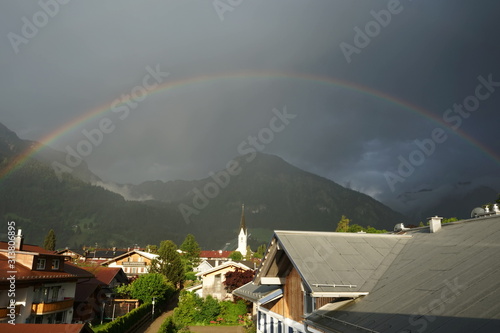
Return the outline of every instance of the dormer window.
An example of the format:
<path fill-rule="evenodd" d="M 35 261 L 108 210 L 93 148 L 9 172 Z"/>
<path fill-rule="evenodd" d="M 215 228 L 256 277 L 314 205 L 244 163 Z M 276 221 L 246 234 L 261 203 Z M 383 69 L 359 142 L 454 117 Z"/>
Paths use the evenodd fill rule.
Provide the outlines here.
<path fill-rule="evenodd" d="M 38 258 L 37 260 L 37 264 L 36 269 L 39 270 L 44 270 L 45 268 L 46 263 L 46 259 L 44 258 Z"/>
<path fill-rule="evenodd" d="M 52 270 L 58 270 L 60 266 L 60 259 L 52 259 Z"/>

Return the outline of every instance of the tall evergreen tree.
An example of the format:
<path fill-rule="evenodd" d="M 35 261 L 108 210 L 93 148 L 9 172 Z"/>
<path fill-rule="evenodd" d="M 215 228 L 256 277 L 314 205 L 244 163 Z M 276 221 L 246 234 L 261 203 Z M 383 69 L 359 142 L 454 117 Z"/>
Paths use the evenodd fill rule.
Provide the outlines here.
<path fill-rule="evenodd" d="M 158 252 L 159 257 L 153 260 L 151 264 L 151 272 L 156 273 L 160 273 L 166 276 L 169 281 L 179 288 L 181 288 L 184 281 L 185 274 L 184 265 L 182 259 L 180 255 L 177 251 L 177 247 L 175 243 L 170 240 L 166 240 L 161 242 L 159 247 Z"/>
<path fill-rule="evenodd" d="M 44 243 L 44 249 L 51 251 L 55 251 L 56 245 L 56 238 L 55 233 L 53 229 L 50 229 L 50 230 L 45 238 Z"/>
<path fill-rule="evenodd" d="M 194 235 L 188 234 L 183 242 L 180 247 L 183 252 L 183 258 L 186 263 L 186 269 L 191 271 L 193 267 L 198 265 L 200 261 L 200 257 L 201 249 L 197 241 L 196 240 Z"/>

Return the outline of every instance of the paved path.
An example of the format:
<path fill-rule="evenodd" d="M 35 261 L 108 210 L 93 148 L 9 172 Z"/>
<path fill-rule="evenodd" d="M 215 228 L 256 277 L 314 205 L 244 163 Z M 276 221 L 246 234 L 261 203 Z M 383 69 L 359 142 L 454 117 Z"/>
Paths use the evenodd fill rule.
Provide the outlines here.
<path fill-rule="evenodd" d="M 174 297 L 174 298 L 169 304 L 167 307 L 167 311 L 164 312 L 151 323 L 145 325 L 137 330 L 136 333 L 157 333 L 161 325 L 167 317 L 173 314 L 173 309 L 177 306 L 178 302 L 178 295 Z"/>
<path fill-rule="evenodd" d="M 160 328 L 161 325 L 167 317 L 173 314 L 173 310 L 171 310 L 166 312 L 165 312 L 155 319 L 155 321 L 150 324 L 151 325 L 144 330 L 137 331 L 139 332 L 144 333 L 157 333 Z"/>

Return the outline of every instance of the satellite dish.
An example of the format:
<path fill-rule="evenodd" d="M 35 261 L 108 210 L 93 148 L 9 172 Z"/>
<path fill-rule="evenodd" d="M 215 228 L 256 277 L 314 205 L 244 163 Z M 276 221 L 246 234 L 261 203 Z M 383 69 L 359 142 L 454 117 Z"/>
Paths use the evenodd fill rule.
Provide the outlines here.
<path fill-rule="evenodd" d="M 471 213 L 471 218 L 475 218 L 485 214 L 485 210 L 484 209 L 480 207 L 477 207 L 473 209 Z"/>

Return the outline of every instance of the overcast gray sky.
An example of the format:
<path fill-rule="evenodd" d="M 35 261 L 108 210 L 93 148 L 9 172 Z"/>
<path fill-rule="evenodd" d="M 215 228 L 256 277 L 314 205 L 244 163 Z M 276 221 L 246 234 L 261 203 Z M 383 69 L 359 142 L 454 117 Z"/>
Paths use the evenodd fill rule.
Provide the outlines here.
<path fill-rule="evenodd" d="M 41 140 L 57 130 L 94 110 L 107 110 L 75 126 L 47 144 L 62 151 L 70 147 L 76 149 L 85 137 L 81 130 L 94 131 L 104 119 L 110 119 L 102 139 L 85 158 L 92 171 L 106 181 L 135 184 L 148 180 L 198 179 L 222 168 L 244 148 L 250 147 L 249 136 L 261 136 L 259 144 L 263 151 L 277 155 L 297 166 L 368 194 L 400 210 L 406 209 L 400 194 L 427 189 L 449 189 L 459 183 L 485 184 L 499 189 L 500 143 L 498 131 L 500 115 L 500 45 L 498 41 L 500 4 L 495 1 L 337 1 L 261 1 L 257 0 L 177 1 L 94 1 L 42 0 L 37 1 L 9 1 L 0 3 L 0 78 L 1 122 L 24 139 Z M 136 98 L 109 111 L 110 103 L 134 91 Z M 290 118 L 280 126 L 269 127 L 278 110 L 282 115 L 285 108 Z M 157 82 L 171 87 L 142 96 L 144 89 L 152 92 Z M 409 167 L 401 167 L 402 159 L 408 161 Z M 414 140 L 424 143 L 420 149 Z"/>

